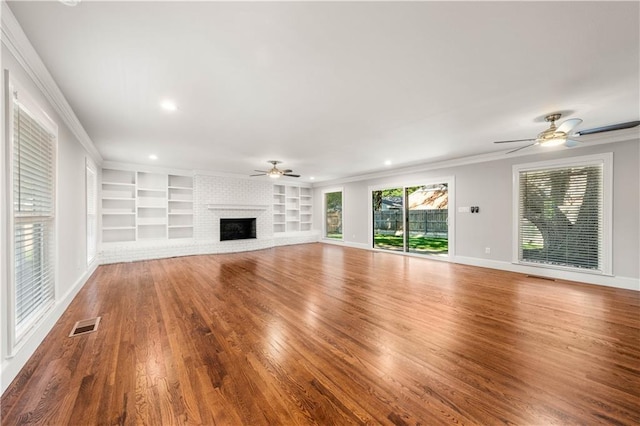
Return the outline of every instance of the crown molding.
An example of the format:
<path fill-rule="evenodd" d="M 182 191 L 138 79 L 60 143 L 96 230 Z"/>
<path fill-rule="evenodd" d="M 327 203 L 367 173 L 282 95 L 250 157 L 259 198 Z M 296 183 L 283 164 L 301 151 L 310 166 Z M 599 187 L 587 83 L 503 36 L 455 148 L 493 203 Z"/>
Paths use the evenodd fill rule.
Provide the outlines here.
<path fill-rule="evenodd" d="M 117 162 L 105 160 L 101 166 L 104 169 L 112 169 L 139 172 L 144 172 L 164 174 L 172 174 L 184 176 L 194 176 L 194 171 L 192 170 L 173 168 L 161 166 L 157 166 L 148 164 L 132 163 Z"/>
<path fill-rule="evenodd" d="M 316 188 L 339 185 L 346 183 L 357 182 L 386 177 L 430 171 L 447 168 L 504 160 L 512 158 L 535 155 L 543 153 L 543 151 L 534 152 L 526 150 L 519 151 L 510 155 L 506 155 L 510 149 L 501 150 L 501 151 L 446 160 L 433 162 L 428 162 L 415 165 L 402 166 L 392 169 L 347 177 L 314 182 L 311 187 Z M 569 149 L 574 150 L 600 145 L 622 142 L 638 141 L 640 137 L 639 127 L 609 133 L 580 137 L 581 144 L 572 148 L 562 147 L 554 147 L 558 150 L 565 150 Z"/>
<path fill-rule="evenodd" d="M 98 165 L 102 164 L 103 160 L 95 145 L 83 127 L 50 73 L 31 44 L 11 10 L 5 1 L 2 1 L 0 13 L 1 21 L 1 37 L 2 43 L 16 59 L 53 108 L 59 115 L 70 130 Z"/>

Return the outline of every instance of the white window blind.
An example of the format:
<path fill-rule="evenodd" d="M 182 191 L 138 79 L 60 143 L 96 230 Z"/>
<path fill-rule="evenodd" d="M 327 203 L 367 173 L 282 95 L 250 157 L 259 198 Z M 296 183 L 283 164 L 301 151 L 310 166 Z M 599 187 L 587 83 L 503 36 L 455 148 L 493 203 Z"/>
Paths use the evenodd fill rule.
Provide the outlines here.
<path fill-rule="evenodd" d="M 56 136 L 37 121 L 15 97 L 13 104 L 12 127 L 13 133 L 12 144 L 13 158 L 13 216 L 14 238 L 13 243 L 14 265 L 14 327 L 14 337 L 17 343 L 35 321 L 53 304 L 55 284 L 54 237 L 54 222 L 55 204 L 54 187 L 55 165 L 55 144 Z"/>
<path fill-rule="evenodd" d="M 96 170 L 89 160 L 87 160 L 86 167 L 86 209 L 87 254 L 87 263 L 90 264 L 94 259 L 96 255 L 97 239 L 97 189 Z"/>
<path fill-rule="evenodd" d="M 604 206 L 603 164 L 590 164 L 523 171 L 519 171 L 519 230 L 518 234 L 519 260 L 525 262 L 596 271 L 602 272 L 603 267 L 604 228 L 603 224 Z"/>

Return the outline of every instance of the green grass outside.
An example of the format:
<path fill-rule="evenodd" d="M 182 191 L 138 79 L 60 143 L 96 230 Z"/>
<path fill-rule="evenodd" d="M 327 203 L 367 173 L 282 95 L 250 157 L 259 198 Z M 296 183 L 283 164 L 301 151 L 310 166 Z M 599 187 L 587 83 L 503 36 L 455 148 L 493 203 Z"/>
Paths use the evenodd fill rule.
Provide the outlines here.
<path fill-rule="evenodd" d="M 337 239 L 342 239 L 343 237 L 342 233 L 330 233 L 326 235 L 326 238 Z"/>
<path fill-rule="evenodd" d="M 522 249 L 527 250 L 539 250 L 544 248 L 544 246 L 543 244 L 535 243 L 523 243 L 522 245 Z"/>
<path fill-rule="evenodd" d="M 430 237 L 409 237 L 409 246 L 410 250 L 433 253 L 446 253 L 448 250 L 448 239 L 444 238 Z M 378 248 L 382 248 L 394 250 L 402 249 L 404 242 L 402 236 L 384 235 L 376 234 L 374 237 L 374 246 Z"/>

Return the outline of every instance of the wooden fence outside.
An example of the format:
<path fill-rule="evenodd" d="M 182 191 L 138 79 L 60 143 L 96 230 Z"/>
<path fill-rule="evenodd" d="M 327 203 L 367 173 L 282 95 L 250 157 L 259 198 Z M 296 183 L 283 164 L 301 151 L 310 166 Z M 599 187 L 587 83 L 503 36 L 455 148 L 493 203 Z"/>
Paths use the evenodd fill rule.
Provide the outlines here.
<path fill-rule="evenodd" d="M 413 210 L 409 211 L 409 230 L 413 233 L 418 233 L 428 235 L 441 235 L 446 236 L 448 232 L 448 209 L 434 209 L 432 210 Z M 374 211 L 374 228 L 376 232 L 380 232 L 387 233 L 401 231 L 403 230 L 403 212 L 400 210 L 391 210 L 387 211 Z"/>
<path fill-rule="evenodd" d="M 326 234 L 342 234 L 342 217 L 341 212 L 326 212 L 326 219 L 327 220 L 326 227 Z"/>
<path fill-rule="evenodd" d="M 448 209 L 435 209 L 433 210 L 413 210 L 409 211 L 409 229 L 414 233 L 429 235 L 447 236 L 448 230 Z M 401 210 L 390 210 L 388 211 L 378 211 L 374 212 L 374 231 L 382 233 L 395 233 L 403 230 L 403 214 Z M 326 232 L 329 234 L 338 234 L 342 233 L 342 221 L 341 212 L 327 212 L 326 217 Z"/>

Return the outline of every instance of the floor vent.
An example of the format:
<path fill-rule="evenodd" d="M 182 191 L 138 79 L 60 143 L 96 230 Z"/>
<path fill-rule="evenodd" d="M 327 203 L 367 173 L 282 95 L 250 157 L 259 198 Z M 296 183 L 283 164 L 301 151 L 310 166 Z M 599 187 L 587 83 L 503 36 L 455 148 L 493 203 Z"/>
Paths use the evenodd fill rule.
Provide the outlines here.
<path fill-rule="evenodd" d="M 101 317 L 96 317 L 89 319 L 83 320 L 76 322 L 69 336 L 70 337 L 86 334 L 96 331 L 98 327 Z"/>
<path fill-rule="evenodd" d="M 556 281 L 555 279 L 547 277 L 532 275 L 527 275 L 528 278 L 540 279 L 543 280 L 552 281 Z"/>

